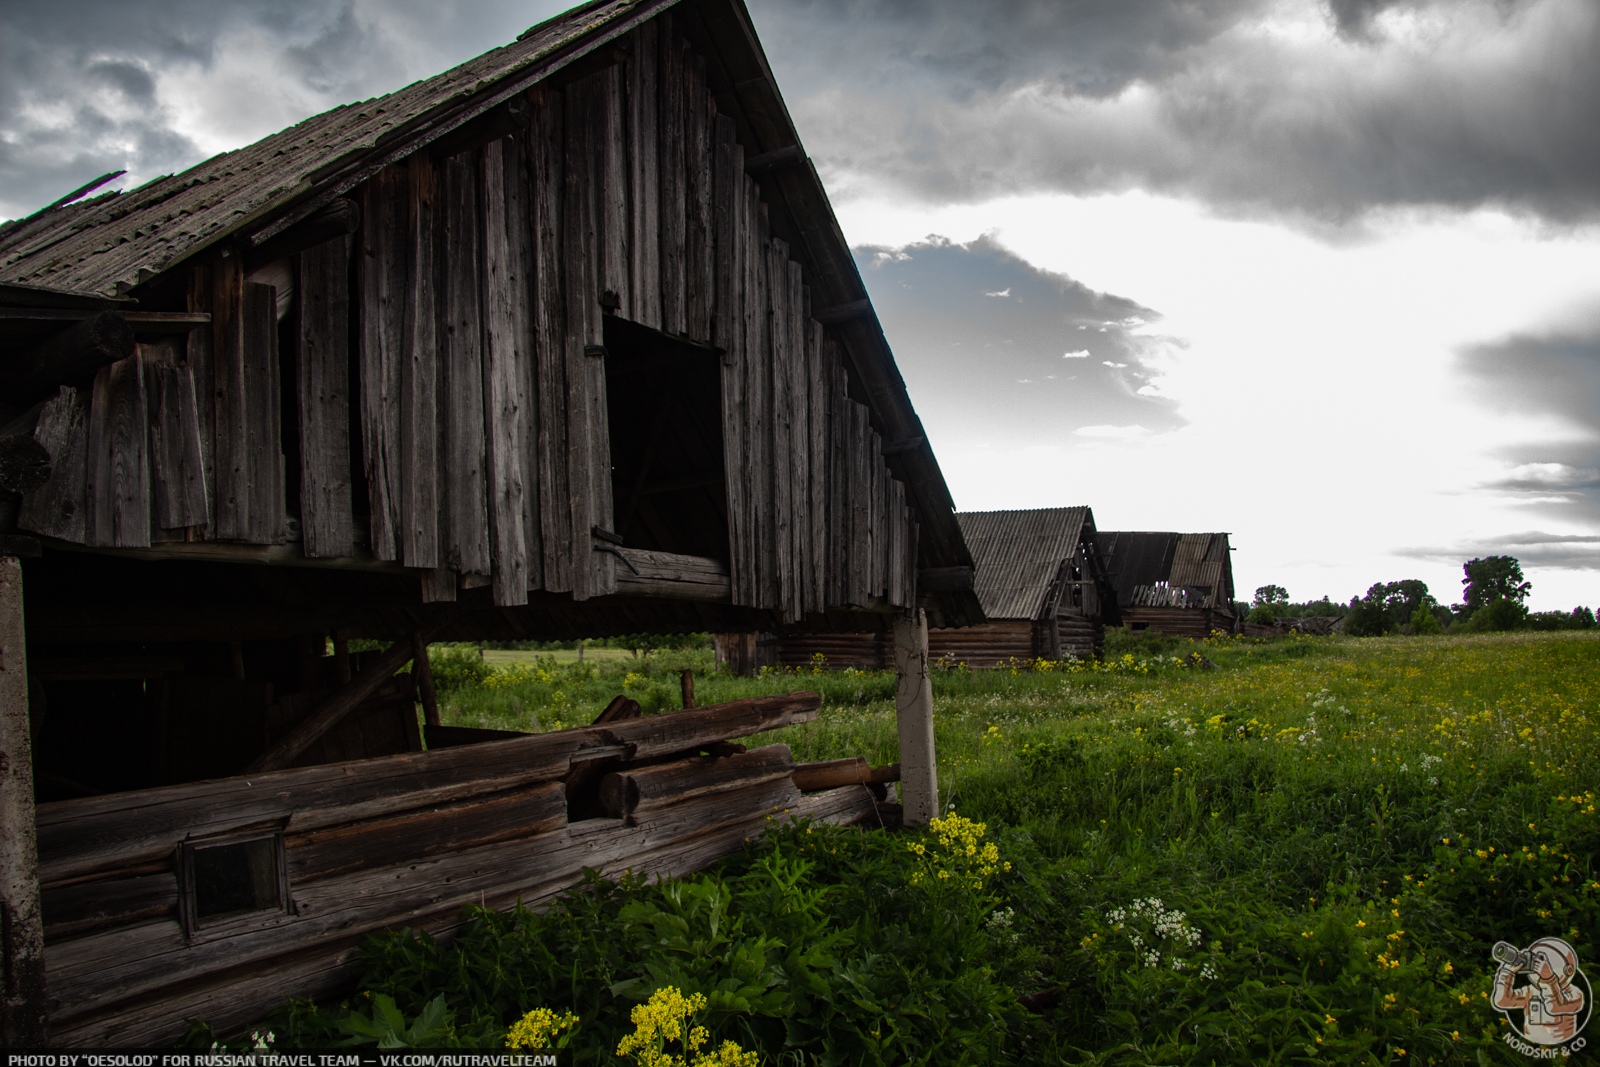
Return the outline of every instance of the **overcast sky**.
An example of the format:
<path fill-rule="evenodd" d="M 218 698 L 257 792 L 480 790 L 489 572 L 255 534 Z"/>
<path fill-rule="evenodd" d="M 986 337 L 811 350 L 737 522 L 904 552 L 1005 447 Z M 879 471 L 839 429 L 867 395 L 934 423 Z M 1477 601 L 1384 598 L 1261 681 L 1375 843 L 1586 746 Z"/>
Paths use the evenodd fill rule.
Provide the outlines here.
<path fill-rule="evenodd" d="M 1420 576 L 1445 603 L 1458 599 L 1461 561 L 1503 552 L 1522 558 L 1539 609 L 1600 603 L 1600 26 L 1596 0 L 751 0 L 752 14 L 807 147 L 822 173 L 959 507 L 969 509 L 1090 504 L 1102 529 L 1230 530 L 1240 590 L 1275 581 L 1297 598 L 1349 598 L 1373 582 Z M 103 172 L 127 167 L 130 185 L 246 143 L 330 106 L 388 91 L 501 44 L 566 5 L 499 0 L 62 0 L 0 0 L 0 217 L 28 213 Z"/>

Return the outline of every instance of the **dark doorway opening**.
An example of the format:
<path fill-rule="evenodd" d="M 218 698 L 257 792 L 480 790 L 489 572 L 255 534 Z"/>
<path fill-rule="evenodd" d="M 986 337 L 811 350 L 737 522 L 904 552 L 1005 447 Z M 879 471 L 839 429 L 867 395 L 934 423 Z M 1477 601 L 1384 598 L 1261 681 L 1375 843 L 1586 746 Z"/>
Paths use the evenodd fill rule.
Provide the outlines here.
<path fill-rule="evenodd" d="M 616 532 L 628 547 L 728 560 L 729 552 L 722 423 L 721 358 L 717 352 L 610 315 L 605 320 L 606 381 Z"/>

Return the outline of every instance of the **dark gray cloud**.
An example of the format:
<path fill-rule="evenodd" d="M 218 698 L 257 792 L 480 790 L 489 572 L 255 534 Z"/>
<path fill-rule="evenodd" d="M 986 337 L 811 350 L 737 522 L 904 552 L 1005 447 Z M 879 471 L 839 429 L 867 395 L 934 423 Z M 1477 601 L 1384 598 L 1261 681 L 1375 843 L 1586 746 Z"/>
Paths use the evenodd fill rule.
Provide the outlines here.
<path fill-rule="evenodd" d="M 569 5 L 559 0 L 396 0 L 359 5 L 353 0 L 298 0 L 294 3 L 262 3 L 257 0 L 75 0 L 71 3 L 0 0 L 0 189 L 0 218 L 29 213 L 102 173 L 126 168 L 128 185 L 185 168 L 214 150 L 241 145 L 326 108 L 394 90 L 512 40 L 520 31 Z"/>
<path fill-rule="evenodd" d="M 1517 559 L 1527 574 L 1535 568 L 1600 571 L 1600 535 L 1557 535 L 1536 530 L 1499 536 L 1461 541 L 1446 546 L 1397 549 L 1395 554 L 1404 558 L 1443 562 L 1460 562 L 1493 555 L 1510 555 Z M 1436 590 L 1442 600 L 1446 596 Z"/>
<path fill-rule="evenodd" d="M 1594 308 L 1568 329 L 1538 334 L 1519 334 L 1470 348 L 1459 355 L 1466 383 L 1475 388 L 1482 403 L 1496 413 L 1527 415 L 1551 421 L 1548 436 L 1502 449 L 1502 457 L 1512 465 L 1509 475 L 1487 486 L 1523 503 L 1531 514 L 1600 526 L 1600 308 Z M 1592 566 L 1600 567 L 1599 553 Z"/>
<path fill-rule="evenodd" d="M 1600 217 L 1600 139 L 1593 135 L 1600 104 L 1600 7 L 1591 0 L 1304 0 L 1307 24 L 1282 33 L 1263 26 L 1294 6 L 1230 0 L 1204 5 L 1162 0 L 1024 0 L 975 5 L 957 0 L 881 4 L 863 0 L 754 0 L 753 11 L 810 150 L 831 177 L 868 176 L 930 200 L 949 201 L 1042 190 L 1084 194 L 1142 188 L 1203 198 L 1225 211 L 1342 224 L 1387 207 L 1501 207 L 1563 223 Z"/>
<path fill-rule="evenodd" d="M 1038 269 L 985 237 L 964 245 L 933 237 L 902 248 L 861 247 L 854 252 L 899 364 L 924 420 L 938 425 L 979 427 L 998 436 L 1018 432 L 1047 439 L 1094 426 L 1140 427 L 1157 433 L 1182 423 L 1171 402 L 1154 393 L 1149 351 L 1162 342 L 1139 331 L 1160 316 L 1130 299 L 1093 290 L 1069 278 Z"/>

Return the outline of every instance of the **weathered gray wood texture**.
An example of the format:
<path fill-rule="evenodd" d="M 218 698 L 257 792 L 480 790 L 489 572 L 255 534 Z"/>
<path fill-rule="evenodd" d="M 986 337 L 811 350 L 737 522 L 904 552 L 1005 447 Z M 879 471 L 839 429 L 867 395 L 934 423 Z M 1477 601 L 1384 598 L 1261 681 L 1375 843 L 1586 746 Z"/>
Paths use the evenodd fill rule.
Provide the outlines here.
<path fill-rule="evenodd" d="M 217 256 L 190 268 L 189 305 L 213 316 L 178 355 L 104 369 L 86 399 L 54 399 L 39 426 L 63 456 L 50 486 L 24 501 L 23 528 L 105 547 L 136 547 L 158 540 L 209 539 L 268 545 L 298 536 L 305 556 L 340 559 L 363 550 L 425 573 L 424 599 L 455 600 L 458 588 L 489 584 L 496 606 L 521 606 L 536 589 L 587 599 L 617 592 L 620 563 L 594 531 L 615 531 L 605 340 L 608 314 L 721 351 L 722 471 L 731 604 L 770 611 L 776 624 L 791 624 L 832 609 L 906 608 L 915 601 L 916 541 L 913 513 L 838 336 L 853 320 L 813 307 L 810 282 L 787 241 L 769 231 L 769 208 L 785 195 L 776 170 L 747 174 L 739 117 L 719 112 L 700 56 L 669 13 L 633 30 L 611 64 L 538 86 L 512 101 L 482 142 L 460 137 L 380 170 L 354 192 L 362 214 L 358 232 L 308 249 L 248 281 L 239 256 Z M 298 455 L 298 500 L 285 501 L 284 454 Z"/>
<path fill-rule="evenodd" d="M 800 804 L 788 748 L 780 744 L 725 758 L 697 754 L 709 745 L 814 718 L 821 699 L 814 693 L 792 693 L 559 732 L 518 736 L 358 762 L 276 771 L 41 805 L 38 812 L 38 881 L 42 884 L 43 956 L 52 1041 L 71 1046 L 120 1041 L 142 1046 L 169 1042 L 200 1014 L 219 1027 L 248 1023 L 277 998 L 351 980 L 349 947 L 367 933 L 401 924 L 445 932 L 461 921 L 461 905 L 537 902 L 581 881 L 583 868 L 653 874 L 689 872 L 761 835 L 769 819 Z M 178 843 L 234 840 L 252 834 L 281 833 L 290 907 L 273 908 L 185 930 L 180 866 L 173 859 Z M 596 756 L 620 760 L 608 791 L 619 817 L 568 821 L 567 779 Z M 229 1004 L 214 997 L 215 988 L 233 989 L 242 998 Z"/>

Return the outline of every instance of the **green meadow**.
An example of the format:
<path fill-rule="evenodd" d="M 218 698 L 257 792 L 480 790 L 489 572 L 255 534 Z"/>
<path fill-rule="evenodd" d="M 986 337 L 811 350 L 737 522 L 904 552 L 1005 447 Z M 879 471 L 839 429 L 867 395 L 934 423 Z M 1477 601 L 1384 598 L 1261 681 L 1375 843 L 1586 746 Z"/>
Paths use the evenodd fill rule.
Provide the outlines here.
<path fill-rule="evenodd" d="M 1104 664 L 939 671 L 934 680 L 943 833 L 811 828 L 777 831 L 703 875 L 662 885 L 596 883 L 542 913 L 485 914 L 448 949 L 404 933 L 371 942 L 364 995 L 345 1006 L 290 1005 L 274 1021 L 281 1040 L 501 1046 L 511 1025 L 569 1049 L 573 1063 L 729 1064 L 1188 1063 L 1473 1064 L 1520 1061 L 1501 1041 L 1507 1027 L 1490 1003 L 1494 942 L 1562 936 L 1584 962 L 1600 962 L 1600 815 L 1596 814 L 1600 712 L 1600 636 L 1578 632 L 1435 637 L 1169 640 L 1113 637 Z M 801 761 L 862 754 L 877 764 L 895 760 L 893 675 L 819 669 L 743 679 L 716 674 L 702 651 L 560 663 L 547 656 L 440 650 L 433 664 L 449 723 L 549 730 L 587 722 L 620 691 L 657 713 L 678 706 L 678 671 L 694 668 L 700 703 L 808 687 L 824 697 L 818 721 L 752 740 L 787 742 Z"/>

